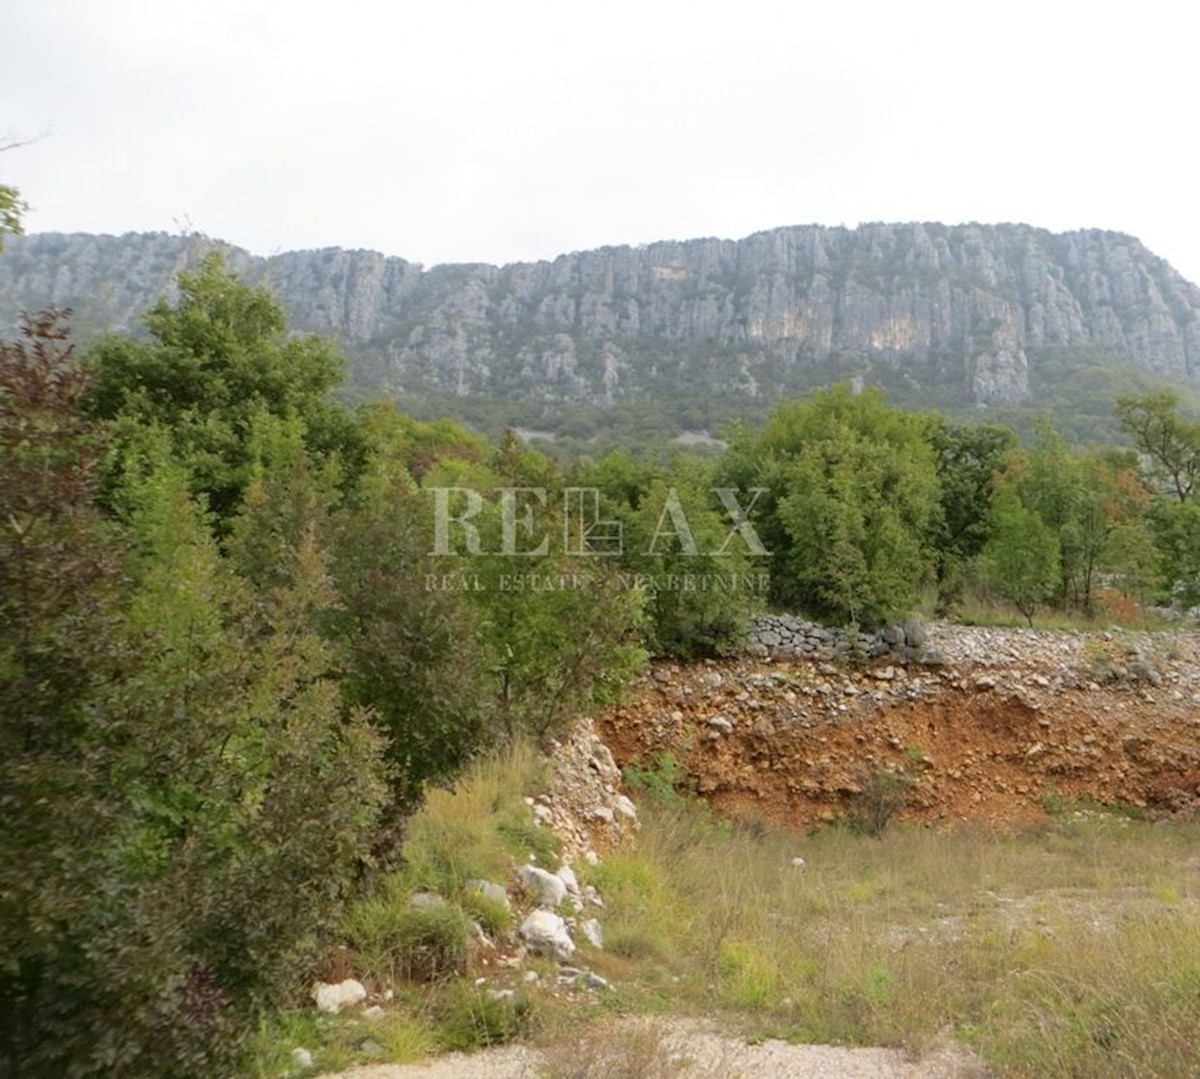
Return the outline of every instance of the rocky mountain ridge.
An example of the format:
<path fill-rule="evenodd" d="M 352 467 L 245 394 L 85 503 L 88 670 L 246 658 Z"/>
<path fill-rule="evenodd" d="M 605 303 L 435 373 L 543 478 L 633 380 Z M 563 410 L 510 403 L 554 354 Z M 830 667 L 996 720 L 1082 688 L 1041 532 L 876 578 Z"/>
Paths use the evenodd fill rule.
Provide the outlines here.
<path fill-rule="evenodd" d="M 646 398 L 770 398 L 842 377 L 858 378 L 922 400 L 980 406 L 1027 402 L 1034 391 L 1030 371 L 1055 359 L 1097 356 L 1182 385 L 1200 382 L 1200 290 L 1129 235 L 1094 230 L 1054 233 L 1024 225 L 879 224 L 847 228 L 809 225 L 771 230 L 737 240 L 704 239 L 592 250 L 537 263 L 441 265 L 430 268 L 374 252 L 331 249 L 257 257 L 224 245 L 231 268 L 276 290 L 296 328 L 338 336 L 352 357 L 352 378 L 360 387 L 414 398 L 519 398 L 609 405 Z M 214 243 L 200 237 L 145 234 L 118 236 L 45 234 L 11 238 L 0 260 L 0 322 L 11 326 L 20 310 L 53 304 L 75 306 L 82 332 L 135 328 L 139 315 Z"/>

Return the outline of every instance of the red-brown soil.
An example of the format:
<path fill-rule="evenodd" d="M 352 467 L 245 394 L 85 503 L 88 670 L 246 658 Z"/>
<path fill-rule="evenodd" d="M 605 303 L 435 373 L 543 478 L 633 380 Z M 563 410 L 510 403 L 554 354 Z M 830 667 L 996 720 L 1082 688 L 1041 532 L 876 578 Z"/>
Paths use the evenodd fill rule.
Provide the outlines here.
<path fill-rule="evenodd" d="M 1177 635 L 1165 642 L 1129 646 L 1107 634 L 1091 639 L 1069 634 L 1070 648 L 1057 637 L 1016 635 L 1013 648 L 994 647 L 1006 631 L 986 631 L 990 648 L 933 669 L 882 664 L 857 671 L 824 663 L 741 659 L 692 665 L 658 664 L 626 704 L 601 716 L 598 729 L 621 766 L 669 752 L 683 767 L 692 786 L 722 812 L 802 829 L 841 819 L 853 810 L 871 773 L 893 766 L 918 779 L 900 818 L 931 823 L 980 821 L 1006 826 L 1036 822 L 1055 804 L 1083 801 L 1126 805 L 1157 815 L 1188 814 L 1200 803 L 1200 674 L 1194 638 Z"/>

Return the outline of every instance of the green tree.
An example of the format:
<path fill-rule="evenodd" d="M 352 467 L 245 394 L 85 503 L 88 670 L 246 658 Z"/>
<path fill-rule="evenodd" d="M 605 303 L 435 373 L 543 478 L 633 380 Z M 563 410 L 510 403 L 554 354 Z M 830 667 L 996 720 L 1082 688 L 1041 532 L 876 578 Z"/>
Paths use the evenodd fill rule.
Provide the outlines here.
<path fill-rule="evenodd" d="M 30 341 L 0 355 L 0 574 L 0 748 L 5 764 L 0 781 L 0 1070 L 7 1074 L 139 1077 L 245 1073 L 245 1053 L 264 1010 L 297 985 L 306 953 L 356 876 L 359 854 L 370 844 L 382 792 L 378 741 L 361 712 L 346 713 L 333 677 L 337 661 L 309 627 L 331 601 L 324 558 L 310 536 L 287 564 L 286 583 L 255 598 L 221 555 L 178 467 L 161 451 L 126 489 L 130 535 L 100 517 L 95 507 L 100 447 L 94 427 L 78 413 L 86 375 L 69 358 L 52 318 L 31 325 Z"/>
<path fill-rule="evenodd" d="M 267 289 L 248 286 L 226 271 L 222 255 L 215 252 L 206 257 L 198 270 L 180 274 L 176 303 L 161 299 L 145 318 L 151 341 L 111 336 L 92 347 L 84 361 L 94 377 L 86 406 L 93 417 L 112 421 L 125 454 L 136 456 L 149 430 L 165 430 L 175 455 L 187 465 L 193 493 L 204 498 L 222 530 L 238 509 L 255 464 L 254 431 L 262 429 L 264 419 L 299 423 L 306 447 L 321 458 L 337 453 L 353 458 L 358 452 L 354 421 L 328 397 L 343 375 L 343 360 L 330 343 L 318 337 L 289 337 L 280 305 Z"/>
<path fill-rule="evenodd" d="M 1102 570 L 1111 568 L 1110 541 L 1117 530 L 1131 525 L 1142 516 L 1149 497 L 1131 454 L 1125 451 L 1073 450 L 1059 431 L 1047 422 L 1039 424 L 1033 449 L 1013 461 L 1010 478 L 1016 483 L 1023 504 L 1036 512 L 1058 538 L 1060 550 L 1059 600 L 1091 614 L 1097 577 Z"/>
<path fill-rule="evenodd" d="M 1200 423 L 1181 415 L 1179 395 L 1172 391 L 1164 391 L 1139 397 L 1122 396 L 1117 399 L 1116 414 L 1126 432 L 1133 440 L 1138 451 L 1151 459 L 1151 477 L 1181 502 L 1189 501 L 1200 478 Z"/>
<path fill-rule="evenodd" d="M 936 462 L 923 417 L 888 407 L 876 390 L 854 395 L 845 385 L 779 406 L 759 439 L 735 447 L 724 474 L 743 488 L 763 487 L 763 542 L 771 554 L 771 588 L 773 600 L 837 621 L 871 625 L 911 609 L 934 564 L 933 540 L 940 512 Z"/>
<path fill-rule="evenodd" d="M 390 474 L 371 467 L 359 488 L 356 506 L 338 511 L 332 522 L 333 572 L 341 602 L 331 616 L 330 629 L 345 648 L 348 662 L 343 687 L 349 702 L 371 709 L 376 724 L 386 737 L 392 789 L 392 816 L 405 813 L 417 803 L 427 783 L 447 780 L 486 744 L 488 685 L 479 637 L 479 613 L 462 591 L 429 585 L 440 569 L 431 555 L 432 502 L 405 471 Z"/>
<path fill-rule="evenodd" d="M 562 728 L 573 716 L 599 702 L 613 700 L 645 660 L 642 633 L 643 595 L 625 584 L 613 559 L 575 554 L 566 548 L 562 473 L 553 461 L 523 446 L 509 431 L 485 468 L 461 460 L 444 462 L 426 478 L 429 487 L 468 489 L 479 502 L 473 525 L 479 536 L 478 547 L 457 536 L 450 552 L 435 559 L 436 573 L 465 581 L 466 595 L 479 615 L 477 639 L 483 650 L 493 721 L 502 738 L 525 730 L 540 738 Z"/>
<path fill-rule="evenodd" d="M 1193 501 L 1182 502 L 1171 500 L 1159 499 L 1150 507 L 1147 516 L 1158 554 L 1159 577 L 1169 598 L 1187 608 L 1200 604 L 1200 505 Z"/>
<path fill-rule="evenodd" d="M 23 230 L 22 220 L 27 207 L 20 197 L 19 191 L 13 186 L 0 184 L 0 250 L 3 250 L 3 239 L 5 235 L 20 235 Z"/>
<path fill-rule="evenodd" d="M 996 424 L 957 424 L 936 415 L 930 418 L 930 440 L 937 457 L 941 510 L 936 539 L 940 603 L 945 607 L 955 598 L 961 587 L 963 566 L 977 555 L 989 537 L 992 518 L 991 511 L 996 479 L 1016 447 L 1017 439 L 1012 429 Z"/>
<path fill-rule="evenodd" d="M 765 598 L 757 582 L 765 574 L 767 560 L 735 529 L 730 508 L 722 506 L 713 464 L 690 455 L 676 454 L 660 465 L 634 461 L 627 454 L 609 454 L 594 466 L 578 469 L 571 482 L 602 493 L 601 518 L 621 523 L 623 540 L 620 564 L 633 581 L 645 581 L 648 644 L 655 654 L 689 657 L 725 655 L 740 646 L 751 614 Z M 737 506 L 749 505 L 754 495 L 732 491 Z"/>
<path fill-rule="evenodd" d="M 992 533 L 978 558 L 983 578 L 989 588 L 1014 604 L 1032 627 L 1032 616 L 1037 608 L 1053 595 L 1059 579 L 1059 543 L 1054 532 L 1037 513 L 1023 505 L 1016 491 L 1009 487 L 999 491 L 994 503 Z"/>

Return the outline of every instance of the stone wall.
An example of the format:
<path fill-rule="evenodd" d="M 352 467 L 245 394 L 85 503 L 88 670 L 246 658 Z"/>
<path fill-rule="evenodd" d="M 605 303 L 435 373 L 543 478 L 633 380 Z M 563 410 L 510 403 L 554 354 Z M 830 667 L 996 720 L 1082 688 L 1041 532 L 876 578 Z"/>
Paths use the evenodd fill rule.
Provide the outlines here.
<path fill-rule="evenodd" d="M 788 614 L 758 616 L 752 623 L 746 639 L 746 652 L 752 656 L 866 660 L 888 658 L 903 662 L 938 664 L 941 658 L 936 651 L 928 647 L 924 625 L 916 620 L 887 625 L 874 633 L 855 634 L 842 628 L 831 628 Z"/>

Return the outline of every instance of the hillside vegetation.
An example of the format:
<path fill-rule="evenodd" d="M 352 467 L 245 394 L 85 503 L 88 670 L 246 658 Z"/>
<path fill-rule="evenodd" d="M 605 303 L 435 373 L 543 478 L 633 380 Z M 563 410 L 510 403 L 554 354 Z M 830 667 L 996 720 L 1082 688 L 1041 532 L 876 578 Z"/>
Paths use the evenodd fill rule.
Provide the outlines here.
<path fill-rule="evenodd" d="M 640 766 L 669 804 L 644 826 L 641 844 L 562 877 L 550 804 L 528 806 L 540 782 L 529 745 L 559 750 L 579 717 L 616 706 L 655 656 L 683 662 L 738 653 L 752 617 L 768 603 L 798 608 L 840 630 L 852 666 L 874 630 L 915 642 L 922 613 L 967 611 L 1032 623 L 1039 618 L 1142 622 L 1176 613 L 1198 599 L 1200 427 L 1170 392 L 1119 398 L 1114 413 L 1139 451 L 1076 447 L 1049 423 L 1024 447 L 1010 430 L 894 408 L 880 390 L 843 384 L 779 404 L 764 425 L 735 429 L 723 455 L 549 457 L 509 433 L 492 443 L 448 420 L 416 420 L 385 400 L 350 409 L 336 400 L 346 361 L 332 341 L 293 333 L 278 300 L 210 255 L 151 308 L 138 335 L 104 334 L 76 353 L 62 312 L 34 313 L 0 353 L 0 760 L 0 1072 L 24 1076 L 235 1076 L 299 1066 L 288 1022 L 357 1059 L 532 1036 L 555 1021 L 555 1004 L 477 988 L 480 937 L 542 951 L 548 983 L 578 946 L 557 936 L 566 899 L 610 904 L 618 939 L 567 979 L 588 1009 L 685 1002 L 689 1008 L 799 1008 L 788 1034 L 897 1043 L 906 1010 L 877 1011 L 899 982 L 919 990 L 930 971 L 867 958 L 821 974 L 818 935 L 761 955 L 770 918 L 799 919 L 819 892 L 756 908 L 694 891 L 701 848 L 748 860 L 755 833 L 670 804 L 675 785 L 652 760 Z M 1133 961 L 1122 985 L 1136 997 L 1135 1018 L 1112 1017 L 1110 997 L 1071 989 L 1091 971 L 1084 939 L 996 941 L 987 921 L 979 979 L 1024 956 L 1054 953 L 1054 990 L 1079 1005 L 1077 1074 L 1145 1052 L 1183 1053 L 1194 974 L 1187 867 L 1162 884 L 1178 926 L 1154 916 L 1111 938 L 1173 961 L 1153 985 Z M 1027 981 L 989 996 L 969 977 L 935 1010 L 959 1038 L 1018 1071 L 1050 1045 L 1029 1032 Z M 398 1002 L 377 1035 L 310 1024 L 312 984 L 342 985 L 353 972 L 370 982 L 371 1007 Z M 596 748 L 582 772 L 601 779 L 595 821 L 633 821 L 610 756 Z M 862 874 L 862 850 L 839 834 L 823 839 L 844 880 Z M 1145 829 L 1146 852 L 1187 840 Z M 504 876 L 517 871 L 525 897 L 514 911 Z M 784 840 L 764 830 L 761 856 L 774 860 Z M 952 905 L 977 886 L 969 868 Z M 1018 860 L 1039 841 L 1011 839 Z M 912 1045 L 924 1045 L 928 1024 L 911 1027 Z M 969 842 L 944 840 L 970 862 Z"/>

